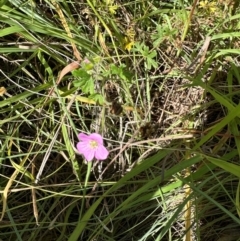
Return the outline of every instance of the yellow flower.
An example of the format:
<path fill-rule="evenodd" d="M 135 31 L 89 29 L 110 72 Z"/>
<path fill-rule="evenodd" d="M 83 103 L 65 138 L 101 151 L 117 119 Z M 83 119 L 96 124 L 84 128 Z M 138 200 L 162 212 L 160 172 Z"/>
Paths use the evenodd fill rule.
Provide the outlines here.
<path fill-rule="evenodd" d="M 131 50 L 134 44 L 134 42 L 129 42 L 129 43 L 125 45 L 125 49 L 129 51 Z"/>
<path fill-rule="evenodd" d="M 201 1 L 199 2 L 200 8 L 207 8 L 207 2 L 209 1 L 206 0 L 205 1 Z"/>
<path fill-rule="evenodd" d="M 120 7 L 116 4 L 114 4 L 114 0 L 105 0 L 105 2 L 107 6 L 110 13 L 114 15 L 115 13 L 116 15 L 116 10 Z"/>
<path fill-rule="evenodd" d="M 210 2 L 207 0 L 203 1 L 201 1 L 199 2 L 200 8 L 204 9 L 210 12 L 211 13 L 215 12 L 217 8 L 216 6 L 216 2 Z"/>
<path fill-rule="evenodd" d="M 132 40 L 129 40 L 126 36 L 124 39 L 124 49 L 130 51 L 134 45 L 136 43 Z"/>
<path fill-rule="evenodd" d="M 115 13 L 116 15 L 116 10 L 118 9 L 118 5 L 111 5 L 107 8 L 109 8 L 109 12 L 114 15 Z"/>

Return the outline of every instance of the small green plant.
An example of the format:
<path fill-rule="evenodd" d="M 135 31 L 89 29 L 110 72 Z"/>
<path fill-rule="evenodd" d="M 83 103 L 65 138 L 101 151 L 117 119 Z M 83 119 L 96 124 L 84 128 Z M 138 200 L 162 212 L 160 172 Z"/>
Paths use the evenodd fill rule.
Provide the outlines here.
<path fill-rule="evenodd" d="M 170 240 L 223 240 L 227 234 L 237 232 L 236 238 L 228 236 L 232 241 L 239 237 L 240 196 L 239 171 L 240 142 L 239 121 L 240 106 L 238 101 L 240 92 L 239 57 L 239 21 L 240 17 L 239 0 L 207 0 L 120 1 L 111 0 L 63 1 L 49 0 L 32 6 L 33 0 L 3 1 L 0 5 L 1 42 L 0 51 L 1 64 L 0 95 L 0 151 L 2 224 L 0 228 L 0 240 L 34 241 L 39 240 L 74 241 L 111 240 Z M 198 48 L 201 56 L 197 72 L 186 71 L 190 59 Z M 69 67 L 74 81 L 62 79 L 65 67 Z M 207 36 L 212 38 L 206 52 L 201 47 Z M 66 60 L 79 60 L 70 67 L 66 65 Z M 82 60 L 82 56 L 89 58 Z"/>
<path fill-rule="evenodd" d="M 80 88 L 84 94 L 93 94 L 95 93 L 94 86 L 94 80 L 91 74 L 87 73 L 89 72 L 83 69 L 77 69 L 79 70 L 74 70 L 73 73 L 74 77 L 78 79 L 74 81 L 74 86 Z"/>
<path fill-rule="evenodd" d="M 83 61 L 83 63 L 81 68 L 78 69 L 73 71 L 72 73 L 75 78 L 74 83 L 73 81 L 74 86 L 79 88 L 82 92 L 84 94 L 88 95 L 88 98 L 93 100 L 102 105 L 104 101 L 104 97 L 100 93 L 96 92 L 95 87 L 95 82 L 96 80 L 94 74 L 94 64 L 87 59 Z"/>
<path fill-rule="evenodd" d="M 157 25 L 157 29 L 156 27 L 157 33 L 153 34 L 151 38 L 152 38 L 153 42 L 153 46 L 156 47 L 157 47 L 165 40 L 169 38 L 169 39 L 173 39 L 176 34 L 177 34 L 177 30 L 175 29 L 170 28 L 166 23 L 165 25 L 161 26 L 162 25 Z"/>
<path fill-rule="evenodd" d="M 104 76 L 109 78 L 120 79 L 124 81 L 126 83 L 131 83 L 131 80 L 133 76 L 127 69 L 126 65 L 122 64 L 120 66 L 114 65 L 116 64 L 111 64 L 108 70 L 104 73 L 103 74 Z"/>
<path fill-rule="evenodd" d="M 145 66 L 147 70 L 150 70 L 152 67 L 157 68 L 158 64 L 155 59 L 155 58 L 157 55 L 157 54 L 156 50 L 150 50 L 148 46 L 147 46 L 143 43 L 135 43 L 135 46 L 133 50 L 136 52 L 139 52 L 143 57 L 145 61 Z"/>

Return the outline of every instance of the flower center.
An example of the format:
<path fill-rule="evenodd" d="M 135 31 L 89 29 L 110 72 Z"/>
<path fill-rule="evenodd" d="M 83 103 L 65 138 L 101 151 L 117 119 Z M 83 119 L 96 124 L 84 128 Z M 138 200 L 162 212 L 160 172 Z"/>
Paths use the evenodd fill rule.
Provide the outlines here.
<path fill-rule="evenodd" d="M 96 141 L 92 140 L 90 141 L 89 142 L 90 148 L 92 149 L 96 149 L 98 147 L 98 143 Z"/>

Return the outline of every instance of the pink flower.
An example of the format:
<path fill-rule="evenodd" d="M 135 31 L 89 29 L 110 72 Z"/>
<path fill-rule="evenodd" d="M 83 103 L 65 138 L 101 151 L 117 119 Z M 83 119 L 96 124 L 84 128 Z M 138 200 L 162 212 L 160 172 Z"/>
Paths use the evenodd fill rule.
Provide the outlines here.
<path fill-rule="evenodd" d="M 91 62 L 90 63 L 89 59 L 85 58 L 83 61 L 84 64 L 90 64 Z"/>
<path fill-rule="evenodd" d="M 85 157 L 87 161 L 92 161 L 94 157 L 98 160 L 103 160 L 107 158 L 109 153 L 107 149 L 104 147 L 103 143 L 103 139 L 101 135 L 96 133 L 93 133 L 89 135 L 83 134 L 85 133 L 80 133 L 78 136 L 80 142 L 77 143 L 77 150 Z"/>

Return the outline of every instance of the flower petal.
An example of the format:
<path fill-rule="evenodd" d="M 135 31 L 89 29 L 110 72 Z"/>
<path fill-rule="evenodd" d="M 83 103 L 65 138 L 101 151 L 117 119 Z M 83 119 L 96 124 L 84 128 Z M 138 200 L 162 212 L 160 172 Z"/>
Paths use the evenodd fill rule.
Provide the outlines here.
<path fill-rule="evenodd" d="M 87 161 L 92 161 L 94 157 L 95 152 L 96 151 L 92 149 L 88 144 L 88 142 L 78 142 L 77 145 L 77 149 L 79 152 L 79 153 L 83 155 Z"/>
<path fill-rule="evenodd" d="M 98 144 L 99 145 L 103 145 L 103 139 L 101 135 L 97 133 L 93 133 L 89 135 L 89 138 L 92 140 L 96 141 Z"/>
<path fill-rule="evenodd" d="M 79 133 L 78 136 L 78 138 L 80 141 L 87 142 L 92 139 L 90 138 L 89 137 L 89 136 L 83 133 Z"/>
<path fill-rule="evenodd" d="M 86 160 L 88 161 L 92 161 L 94 157 L 94 151 L 88 151 L 90 152 L 85 152 L 87 153 L 83 154 Z"/>
<path fill-rule="evenodd" d="M 87 142 L 78 142 L 76 148 L 77 146 L 77 150 L 79 151 L 79 153 L 83 154 L 82 153 L 86 152 L 86 151 L 88 147 L 86 143 Z"/>
<path fill-rule="evenodd" d="M 109 152 L 103 145 L 99 145 L 99 146 L 95 151 L 95 158 L 99 160 L 104 160 L 108 157 L 109 153 Z"/>

